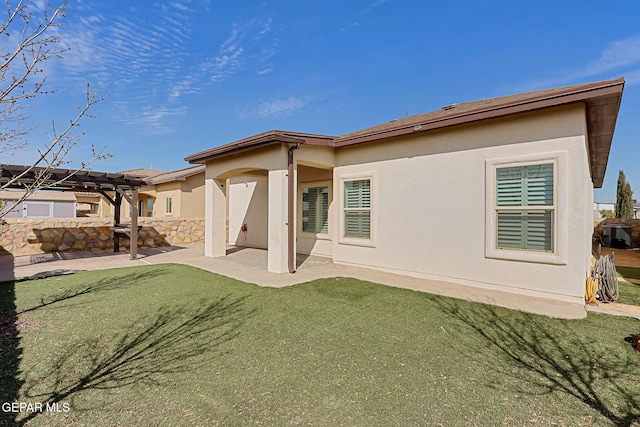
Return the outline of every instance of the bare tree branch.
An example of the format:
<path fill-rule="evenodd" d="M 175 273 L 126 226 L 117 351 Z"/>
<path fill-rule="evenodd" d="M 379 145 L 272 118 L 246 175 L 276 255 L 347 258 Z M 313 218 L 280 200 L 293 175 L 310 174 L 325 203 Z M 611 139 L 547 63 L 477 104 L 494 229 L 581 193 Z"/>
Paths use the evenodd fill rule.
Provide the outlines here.
<path fill-rule="evenodd" d="M 0 22 L 0 60 L 0 156 L 11 156 L 28 145 L 27 136 L 34 130 L 34 126 L 25 126 L 28 118 L 27 112 L 35 98 L 43 94 L 54 93 L 44 89 L 46 78 L 44 74 L 43 64 L 51 58 L 61 58 L 67 49 L 60 47 L 60 41 L 53 28 L 62 26 L 61 20 L 65 17 L 70 3 L 66 0 L 55 8 L 49 3 L 42 9 L 38 9 L 39 4 L 32 0 L 4 0 L 6 8 L 6 18 Z M 80 164 L 80 168 L 71 171 L 67 176 L 52 183 L 53 170 L 68 164 L 67 157 L 85 132 L 76 132 L 82 118 L 89 117 L 88 110 L 101 100 L 87 83 L 86 102 L 81 106 L 77 106 L 78 113 L 59 133 L 54 122 L 49 135 L 49 142 L 37 151 L 38 155 L 31 165 L 20 174 L 0 183 L 0 190 L 15 187 L 25 175 L 35 173 L 36 179 L 22 188 L 24 192 L 15 205 L 25 199 L 35 191 L 54 185 L 59 185 L 81 170 L 86 170 L 95 162 L 110 157 L 105 148 L 97 150 L 92 146 L 90 158 Z M 14 205 L 0 204 L 0 218 L 6 215 Z"/>

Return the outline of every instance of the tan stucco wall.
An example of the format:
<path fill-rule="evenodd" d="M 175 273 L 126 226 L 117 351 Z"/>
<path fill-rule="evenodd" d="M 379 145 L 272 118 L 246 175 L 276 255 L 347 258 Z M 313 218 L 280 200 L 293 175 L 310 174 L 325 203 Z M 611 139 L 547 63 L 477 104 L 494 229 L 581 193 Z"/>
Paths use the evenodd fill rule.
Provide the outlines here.
<path fill-rule="evenodd" d="M 143 209 L 140 215 L 145 217 L 150 216 L 161 218 L 166 217 L 204 217 L 205 213 L 205 198 L 204 179 L 205 173 L 201 172 L 183 180 L 179 180 L 142 187 L 139 191 L 139 200 L 143 201 Z M 101 198 L 101 207 L 102 217 L 113 218 L 114 212 L 114 207 L 107 202 L 105 198 Z M 121 210 L 121 218 L 130 218 L 130 207 L 128 202 L 123 199 Z M 172 213 L 166 213 L 166 201 L 168 197 L 172 197 Z M 154 199 L 153 211 L 151 216 L 148 210 L 147 200 Z"/>
<path fill-rule="evenodd" d="M 288 199 L 287 182 L 288 178 L 287 165 L 287 151 L 293 144 L 275 144 L 253 150 L 242 156 L 231 156 L 208 162 L 205 173 L 205 215 L 207 223 L 205 238 L 205 256 L 223 256 L 226 252 L 226 235 L 232 243 L 235 231 L 231 225 L 231 221 L 239 220 L 234 213 L 233 200 L 224 186 L 228 179 L 245 174 L 253 174 L 259 170 L 266 178 L 266 222 L 268 254 L 268 271 L 283 273 L 287 270 L 287 205 Z M 306 166 L 320 167 L 332 169 L 335 158 L 334 150 L 328 147 L 302 146 L 295 151 L 294 176 L 297 177 L 296 164 L 303 161 Z M 226 223 L 227 214 L 234 219 Z M 294 193 L 294 202 L 297 207 L 297 197 Z M 296 217 L 294 216 L 294 227 L 296 227 Z"/>
<path fill-rule="evenodd" d="M 229 179 L 228 196 L 228 219 L 229 223 L 228 232 L 228 240 L 231 245 L 248 246 L 266 248 L 268 241 L 268 181 L 266 177 L 242 175 Z M 241 228 L 246 223 L 248 232 L 242 233 Z"/>
<path fill-rule="evenodd" d="M 101 197 L 99 201 L 99 216 L 102 218 L 113 218 L 113 206 L 103 197 Z"/>
<path fill-rule="evenodd" d="M 180 200 L 181 196 L 180 182 L 170 182 L 156 185 L 156 200 L 154 204 L 154 216 L 159 217 L 177 217 L 181 216 L 182 209 L 182 205 Z M 172 213 L 166 213 L 166 202 L 169 197 L 172 198 Z"/>
<path fill-rule="evenodd" d="M 333 254 L 334 262 L 364 266 L 485 288 L 489 288 L 582 303 L 590 249 L 592 193 L 585 141 L 586 129 L 584 107 L 570 106 L 448 129 L 380 143 L 366 144 L 337 150 L 334 174 L 334 200 L 338 200 L 341 177 L 369 173 L 375 178 L 372 192 L 375 204 L 373 231 L 374 238 L 373 248 L 340 243 L 338 221 L 341 215 L 339 203 L 334 203 Z M 557 215 L 565 234 L 562 243 L 569 246 L 564 265 L 487 258 L 485 254 L 486 214 L 486 160 L 560 152 L 566 154 L 569 170 L 557 172 L 566 175 L 561 188 L 557 188 L 559 201 L 568 215 Z"/>
<path fill-rule="evenodd" d="M 181 216 L 186 217 L 204 217 L 205 213 L 204 178 L 204 172 L 191 176 L 180 182 L 180 188 L 181 192 L 180 197 L 180 208 Z"/>

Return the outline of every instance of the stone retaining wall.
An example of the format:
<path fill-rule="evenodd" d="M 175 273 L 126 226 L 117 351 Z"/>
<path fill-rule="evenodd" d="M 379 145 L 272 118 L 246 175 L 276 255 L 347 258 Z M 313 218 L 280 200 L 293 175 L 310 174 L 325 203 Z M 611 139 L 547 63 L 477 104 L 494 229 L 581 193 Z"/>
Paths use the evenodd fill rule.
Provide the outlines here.
<path fill-rule="evenodd" d="M 5 219 L 5 224 L 0 226 L 0 254 L 22 255 L 58 251 L 89 250 L 113 250 L 113 241 L 112 220 L 105 218 L 48 218 L 46 219 Z M 204 218 L 152 218 L 142 217 L 137 221 L 141 227 L 138 238 L 138 247 L 156 247 L 204 242 Z M 119 247 L 123 250 L 128 250 L 130 241 L 128 237 L 121 235 Z"/>

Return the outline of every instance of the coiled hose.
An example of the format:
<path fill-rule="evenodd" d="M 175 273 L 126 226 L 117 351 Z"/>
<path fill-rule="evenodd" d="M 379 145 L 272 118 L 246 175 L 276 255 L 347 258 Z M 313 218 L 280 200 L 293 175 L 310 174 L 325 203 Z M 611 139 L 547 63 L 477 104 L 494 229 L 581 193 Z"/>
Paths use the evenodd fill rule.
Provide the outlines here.
<path fill-rule="evenodd" d="M 598 279 L 598 292 L 600 301 L 607 303 L 608 302 L 617 301 L 619 296 L 619 290 L 613 252 L 611 255 L 603 256 L 598 259 L 595 264 L 595 274 Z"/>

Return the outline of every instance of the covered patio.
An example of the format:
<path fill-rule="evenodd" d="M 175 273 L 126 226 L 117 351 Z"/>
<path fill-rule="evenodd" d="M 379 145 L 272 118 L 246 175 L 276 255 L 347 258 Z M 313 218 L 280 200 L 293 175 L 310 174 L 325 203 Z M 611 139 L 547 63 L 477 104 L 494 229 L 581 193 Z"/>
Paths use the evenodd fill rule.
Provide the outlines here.
<path fill-rule="evenodd" d="M 114 252 L 119 252 L 121 235 L 126 235 L 131 240 L 130 251 L 130 259 L 137 259 L 138 221 L 139 214 L 138 205 L 138 197 L 139 189 L 147 184 L 137 177 L 119 173 L 113 173 L 85 170 L 63 169 L 59 168 L 53 169 L 23 165 L 0 165 L 0 185 L 4 189 L 11 189 L 27 191 L 32 188 L 49 191 L 78 192 L 100 194 L 114 206 L 114 219 L 112 229 L 114 233 Z M 131 222 L 128 226 L 121 223 L 121 208 L 123 199 L 127 201 L 131 208 Z"/>
<path fill-rule="evenodd" d="M 205 164 L 205 214 L 206 218 L 205 255 L 211 257 L 228 256 L 227 245 L 233 245 L 266 249 L 266 264 L 268 272 L 281 273 L 294 273 L 299 265 L 296 260 L 298 253 L 331 257 L 330 233 L 326 229 L 322 237 L 317 236 L 323 233 L 303 232 L 302 223 L 307 219 L 302 216 L 302 191 L 305 182 L 324 182 L 329 189 L 336 157 L 331 146 L 333 137 L 321 135 L 279 131 L 272 131 L 245 139 L 232 144 L 198 153 L 186 158 L 190 163 Z"/>

